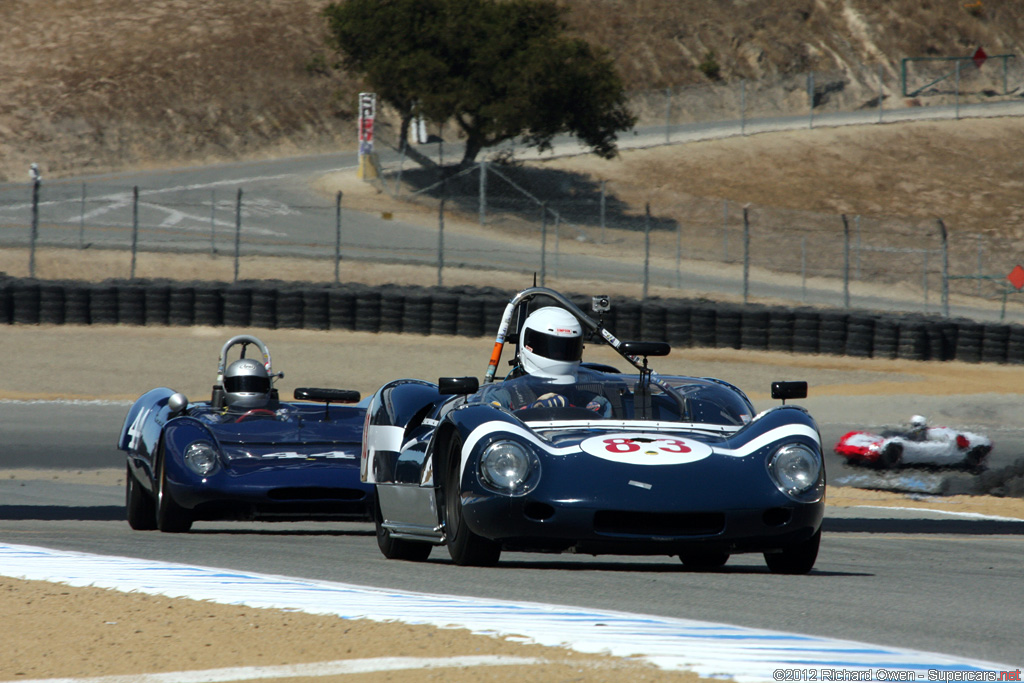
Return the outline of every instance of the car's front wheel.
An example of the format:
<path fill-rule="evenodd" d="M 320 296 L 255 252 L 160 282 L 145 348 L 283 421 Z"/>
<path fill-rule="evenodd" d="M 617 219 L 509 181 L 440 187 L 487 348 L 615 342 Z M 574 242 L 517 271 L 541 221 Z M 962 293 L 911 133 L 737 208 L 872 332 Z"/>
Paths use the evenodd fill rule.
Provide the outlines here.
<path fill-rule="evenodd" d="M 391 559 L 413 561 L 425 561 L 430 555 L 432 548 L 431 544 L 393 538 L 391 532 L 383 526 L 383 515 L 378 501 L 374 502 L 374 518 L 376 529 L 376 535 L 379 549 L 386 558 Z"/>
<path fill-rule="evenodd" d="M 461 462 L 462 440 L 457 436 L 453 436 L 449 443 L 447 462 L 448 466 L 448 473 L 440 499 L 443 503 L 443 519 L 448 548 L 453 561 L 458 565 L 473 566 L 495 566 L 500 559 L 501 549 L 499 544 L 478 535 L 469 529 L 463 515 L 461 488 Z"/>
<path fill-rule="evenodd" d="M 163 445 L 161 445 L 158 460 L 157 496 L 156 507 L 156 524 L 158 529 L 163 532 L 174 533 L 182 533 L 190 530 L 193 522 L 189 511 L 179 505 L 173 498 L 167 488 L 166 460 Z"/>
<path fill-rule="evenodd" d="M 764 558 L 769 569 L 772 573 L 783 574 L 808 574 L 815 564 L 819 549 L 821 536 L 820 528 L 812 537 L 805 541 L 791 545 L 779 552 L 769 553 L 764 553 Z"/>
<path fill-rule="evenodd" d="M 889 443 L 883 449 L 878 459 L 879 466 L 886 469 L 892 469 L 898 467 L 902 460 L 903 449 L 901 445 L 897 443 Z"/>
<path fill-rule="evenodd" d="M 149 531 L 157 529 L 156 507 L 152 498 L 142 488 L 129 466 L 126 465 L 126 517 L 131 528 L 135 530 Z"/>

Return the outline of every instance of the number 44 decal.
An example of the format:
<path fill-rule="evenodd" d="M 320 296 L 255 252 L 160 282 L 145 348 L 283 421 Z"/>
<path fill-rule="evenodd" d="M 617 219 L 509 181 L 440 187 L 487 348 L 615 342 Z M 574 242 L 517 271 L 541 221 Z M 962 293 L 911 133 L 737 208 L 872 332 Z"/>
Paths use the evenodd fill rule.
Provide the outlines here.
<path fill-rule="evenodd" d="M 697 441 L 667 435 L 643 433 L 620 433 L 591 437 L 581 443 L 582 450 L 590 455 L 610 461 L 640 465 L 667 465 L 682 464 L 699 461 L 711 455 L 712 449 L 707 445 Z"/>
<path fill-rule="evenodd" d="M 128 452 L 137 452 L 143 435 L 143 426 L 151 411 L 150 407 L 140 411 L 130 426 L 127 433 L 130 438 L 128 448 Z"/>

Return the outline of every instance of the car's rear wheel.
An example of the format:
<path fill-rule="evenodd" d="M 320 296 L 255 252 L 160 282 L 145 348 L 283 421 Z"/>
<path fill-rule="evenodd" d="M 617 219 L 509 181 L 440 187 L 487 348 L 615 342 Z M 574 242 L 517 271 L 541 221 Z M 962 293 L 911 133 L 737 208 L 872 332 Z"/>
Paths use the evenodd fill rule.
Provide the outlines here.
<path fill-rule="evenodd" d="M 682 553 L 679 557 L 685 569 L 693 571 L 712 571 L 720 569 L 726 564 L 730 557 L 729 553 L 721 552 L 692 552 L 690 553 Z"/>
<path fill-rule="evenodd" d="M 389 559 L 413 561 L 425 561 L 430 555 L 432 548 L 432 544 L 393 538 L 390 531 L 383 526 L 383 516 L 378 500 L 374 501 L 374 517 L 378 546 L 384 556 Z"/>
<path fill-rule="evenodd" d="M 158 529 L 163 532 L 174 533 L 182 533 L 190 530 L 193 522 L 191 516 L 187 510 L 175 502 L 167 487 L 166 460 L 162 443 L 158 455 L 158 467 L 156 513 L 156 524 Z"/>
<path fill-rule="evenodd" d="M 820 544 L 821 530 L 819 529 L 811 538 L 805 541 L 791 545 L 780 552 L 770 553 L 764 553 L 764 558 L 769 569 L 772 573 L 785 574 L 806 574 L 810 572 L 816 561 Z"/>
<path fill-rule="evenodd" d="M 150 495 L 145 492 L 132 472 L 130 466 L 126 466 L 126 517 L 131 528 L 135 530 L 149 531 L 157 529 L 156 510 L 155 503 Z"/>
<path fill-rule="evenodd" d="M 467 566 L 495 566 L 500 559 L 501 549 L 499 544 L 476 534 L 469 529 L 463 515 L 461 488 L 461 460 L 462 440 L 456 435 L 450 439 L 447 456 L 448 472 L 441 498 L 443 502 L 443 517 L 448 548 L 451 556 L 455 564 Z"/>
<path fill-rule="evenodd" d="M 991 449 L 987 446 L 976 446 L 967 453 L 964 463 L 966 468 L 972 471 L 978 471 L 982 469 L 982 464 Z"/>

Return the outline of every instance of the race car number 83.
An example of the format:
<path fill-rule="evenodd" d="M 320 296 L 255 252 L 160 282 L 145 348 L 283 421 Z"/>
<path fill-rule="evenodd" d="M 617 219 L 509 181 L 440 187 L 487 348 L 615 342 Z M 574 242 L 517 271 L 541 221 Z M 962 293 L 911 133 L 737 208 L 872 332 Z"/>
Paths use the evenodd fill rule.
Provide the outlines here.
<path fill-rule="evenodd" d="M 707 445 L 697 441 L 678 437 L 657 434 L 639 433 L 622 433 L 618 434 L 607 434 L 588 438 L 581 443 L 581 449 L 592 456 L 616 462 L 641 465 L 665 465 L 682 464 L 699 461 L 711 455 L 712 449 Z"/>

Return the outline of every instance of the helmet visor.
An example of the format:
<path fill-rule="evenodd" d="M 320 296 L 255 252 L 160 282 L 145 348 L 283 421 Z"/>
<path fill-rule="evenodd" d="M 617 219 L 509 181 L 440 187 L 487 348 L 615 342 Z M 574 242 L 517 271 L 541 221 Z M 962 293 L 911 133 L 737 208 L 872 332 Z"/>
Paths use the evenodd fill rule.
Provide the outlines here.
<path fill-rule="evenodd" d="M 268 377 L 264 376 L 243 375 L 243 376 L 224 377 L 224 387 L 226 392 L 233 393 L 268 393 L 270 390 L 270 381 Z"/>
<path fill-rule="evenodd" d="M 559 361 L 578 361 L 582 358 L 583 342 L 582 336 L 576 336 L 568 337 L 552 335 L 538 330 L 527 328 L 524 335 L 523 343 L 526 348 L 536 355 L 547 359 Z"/>

